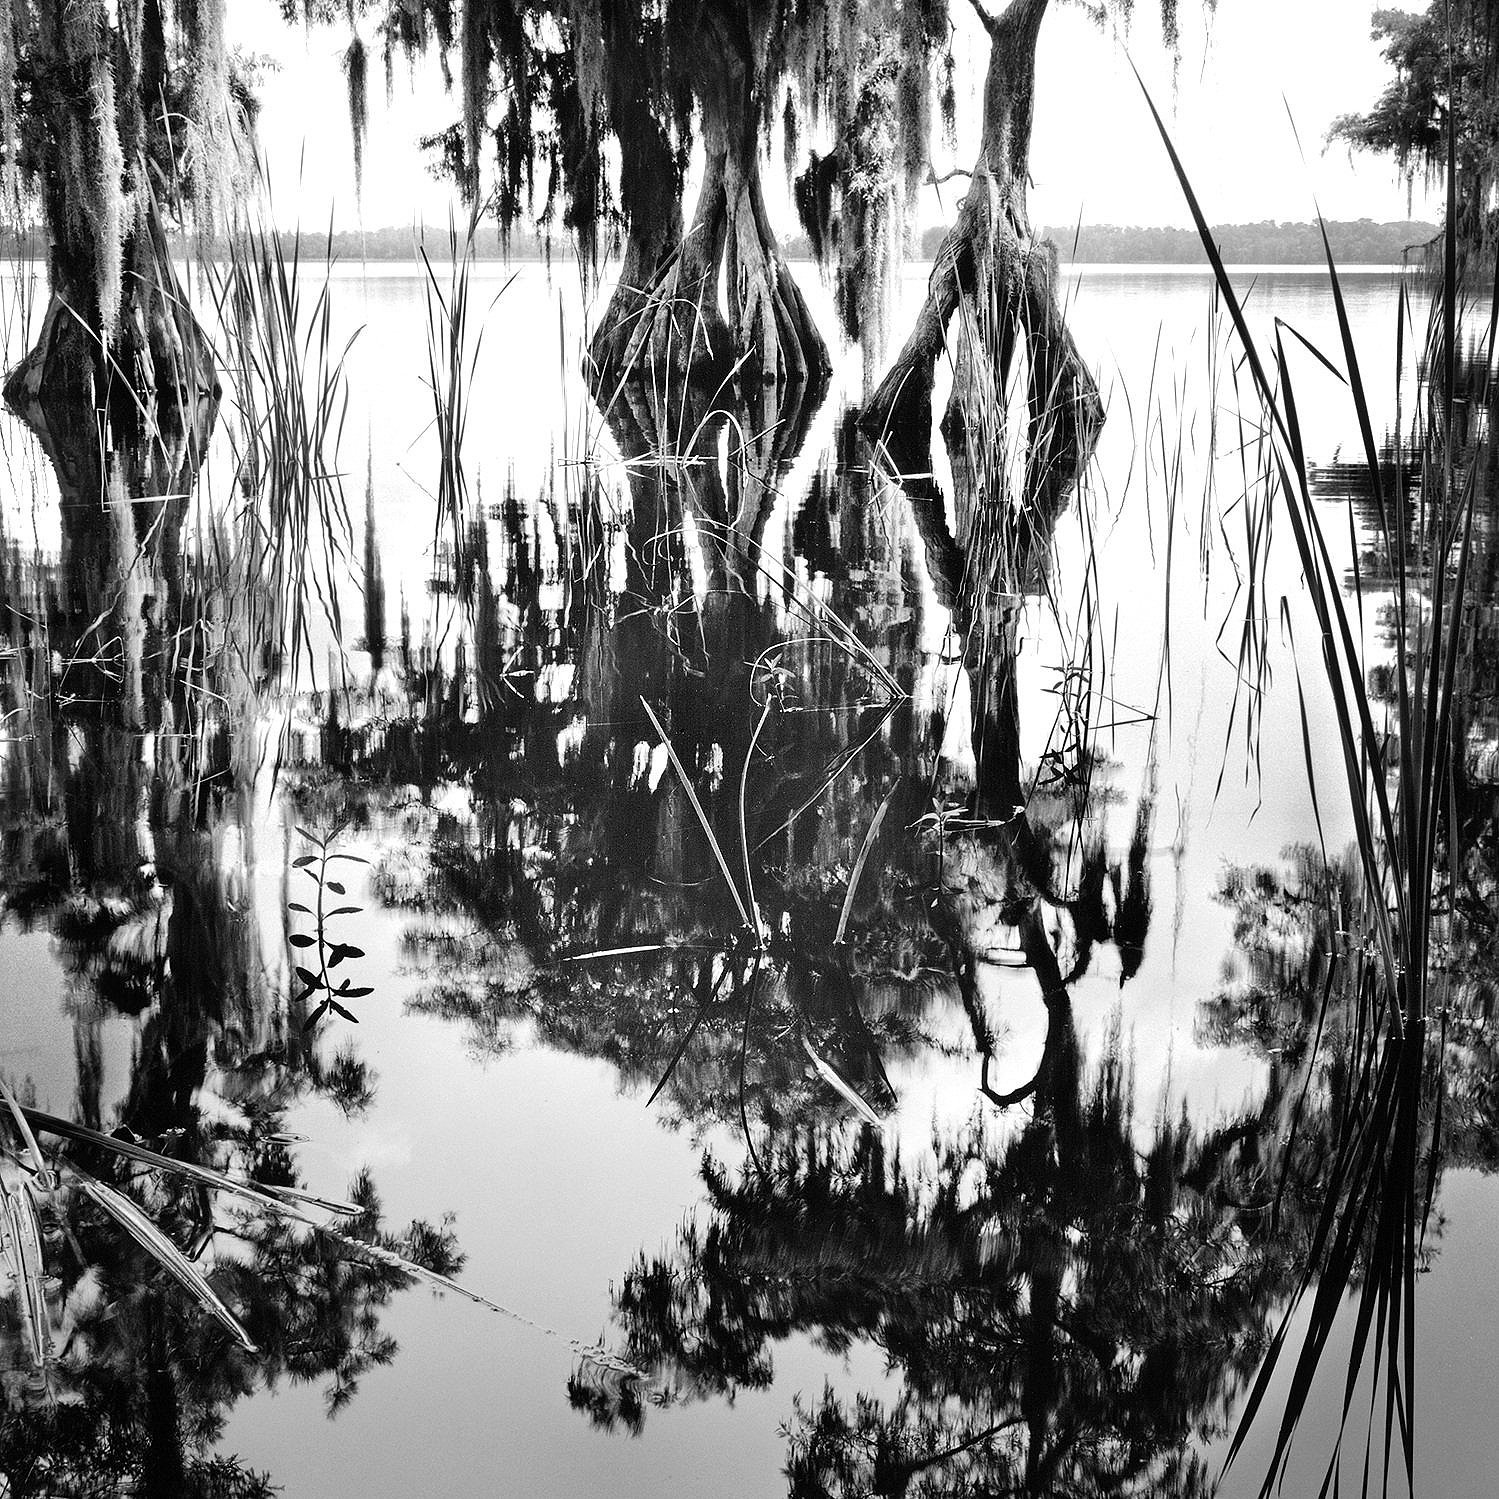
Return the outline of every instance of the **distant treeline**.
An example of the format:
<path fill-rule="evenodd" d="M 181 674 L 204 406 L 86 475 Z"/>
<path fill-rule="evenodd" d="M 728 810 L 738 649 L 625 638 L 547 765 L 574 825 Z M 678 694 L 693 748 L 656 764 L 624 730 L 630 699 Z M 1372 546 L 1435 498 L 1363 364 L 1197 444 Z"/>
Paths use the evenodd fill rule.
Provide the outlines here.
<path fill-rule="evenodd" d="M 327 228 L 305 223 L 298 229 L 282 229 L 278 234 L 283 252 L 289 256 L 299 246 L 302 259 L 320 260 L 329 255 L 341 263 L 365 260 L 380 262 L 408 262 L 418 259 L 422 247 L 435 264 L 449 255 L 449 233 L 446 225 L 392 226 L 366 230 L 338 230 L 329 235 Z M 484 261 L 511 260 L 571 259 L 573 246 L 565 232 L 548 238 L 544 233 L 516 228 L 511 234 L 507 252 L 493 223 L 485 223 L 476 237 L 476 257 Z M 18 231 L 8 226 L 0 229 L 0 257 L 9 258 L 44 255 L 47 235 L 39 226 Z M 173 237 L 173 253 L 182 258 L 193 258 L 204 248 L 196 238 L 180 234 Z M 221 251 L 221 246 L 209 245 L 210 254 Z"/>
<path fill-rule="evenodd" d="M 1086 263 L 1184 264 L 1207 263 L 1196 229 L 1107 225 L 1048 226 L 1041 232 L 1056 243 L 1062 260 Z M 1217 226 L 1212 231 L 1225 263 L 1320 264 L 1326 260 L 1320 230 L 1315 223 L 1265 222 Z M 1378 222 L 1364 219 L 1327 223 L 1327 233 L 1339 264 L 1399 264 L 1409 252 L 1415 255 L 1439 232 L 1436 225 L 1418 221 Z M 927 229 L 920 238 L 920 257 L 930 260 L 935 256 L 945 233 L 944 225 Z M 795 236 L 784 242 L 791 258 L 810 257 L 810 245 L 805 235 Z"/>
<path fill-rule="evenodd" d="M 1205 263 L 1206 258 L 1196 229 L 1097 225 L 1047 227 L 1043 232 L 1057 244 L 1062 258 L 1087 263 Z M 1326 260 L 1321 230 L 1317 223 L 1265 222 L 1217 226 L 1212 231 L 1222 259 L 1227 263 L 1292 264 L 1321 264 Z M 1367 219 L 1326 223 L 1326 230 L 1335 260 L 1341 264 L 1398 264 L 1409 255 L 1419 258 L 1422 248 L 1438 234 L 1438 226 L 1420 221 L 1377 222 Z"/>
<path fill-rule="evenodd" d="M 1206 263 L 1195 229 L 1084 224 L 1080 230 L 1073 226 L 1048 226 L 1042 232 L 1056 243 L 1063 260 L 1093 263 L 1179 264 Z M 447 227 L 405 225 L 333 233 L 306 225 L 300 231 L 302 255 L 321 259 L 328 250 L 338 261 L 412 261 L 423 244 L 435 262 L 448 256 Z M 1224 260 L 1229 263 L 1318 264 L 1325 258 L 1317 224 L 1265 222 L 1219 226 L 1212 230 Z M 1436 225 L 1418 221 L 1379 222 L 1364 220 L 1329 222 L 1326 229 L 1337 261 L 1344 264 L 1396 264 L 1419 251 L 1438 233 Z M 508 255 L 512 260 L 571 259 L 568 237 L 517 228 L 510 237 Z M 0 229 L 0 257 L 42 254 L 46 242 L 39 230 Z M 485 225 L 475 246 L 480 260 L 500 260 L 505 254 L 494 226 Z M 932 259 L 946 230 L 936 225 L 919 236 L 919 257 Z M 784 252 L 792 259 L 811 259 L 808 237 L 799 234 L 783 238 Z M 284 230 L 280 235 L 284 252 L 292 252 L 297 231 Z M 183 242 L 181 254 L 192 255 L 198 246 Z"/>

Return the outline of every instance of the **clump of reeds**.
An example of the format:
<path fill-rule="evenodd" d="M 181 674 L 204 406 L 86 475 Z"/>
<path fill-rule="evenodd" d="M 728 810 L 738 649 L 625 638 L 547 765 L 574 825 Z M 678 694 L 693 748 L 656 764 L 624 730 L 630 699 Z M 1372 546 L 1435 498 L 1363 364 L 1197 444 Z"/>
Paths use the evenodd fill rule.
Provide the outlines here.
<path fill-rule="evenodd" d="M 1328 1073 L 1338 1125 L 1301 1281 L 1255 1380 L 1228 1458 L 1237 1457 L 1283 1360 L 1294 1360 L 1263 1495 L 1279 1485 L 1334 1327 L 1345 1314 L 1354 1319 L 1336 1441 L 1322 1492 L 1337 1492 L 1343 1433 L 1364 1387 L 1369 1400 L 1364 1486 L 1379 1473 L 1372 1444 L 1380 1440 L 1385 1483 L 1398 1454 L 1407 1487 L 1414 1492 L 1415 1288 L 1422 1238 L 1433 1201 L 1440 1151 L 1445 992 L 1436 971 L 1449 872 L 1458 864 L 1454 716 L 1470 622 L 1470 573 L 1479 482 L 1491 462 L 1492 355 L 1499 300 L 1493 305 L 1471 392 L 1458 389 L 1460 296 L 1449 142 L 1447 230 L 1425 343 L 1426 388 L 1413 418 L 1412 447 L 1418 472 L 1390 476 L 1380 453 L 1333 253 L 1323 235 L 1346 381 L 1360 430 L 1364 487 L 1372 494 L 1377 559 L 1392 594 L 1387 704 L 1373 698 L 1358 620 L 1352 618 L 1316 506 L 1284 329 L 1277 323 L 1268 351 L 1254 339 L 1170 135 L 1155 114 L 1265 414 L 1279 508 L 1289 522 L 1320 641 L 1320 677 L 1331 699 L 1338 740 L 1332 760 L 1344 786 L 1363 883 L 1362 910 L 1323 992 L 1313 1046 L 1327 1046 L 1331 1007 L 1346 1006 Z M 1302 711 L 1306 764 L 1316 806 L 1317 775 L 1329 757 L 1314 753 Z M 1408 307 L 1401 287 L 1402 329 Z"/>
<path fill-rule="evenodd" d="M 313 630 L 320 616 L 337 644 L 344 638 L 338 588 L 354 549 L 352 525 L 339 466 L 339 450 L 348 404 L 346 366 L 356 335 L 340 343 L 335 339 L 330 292 L 331 242 L 316 289 L 307 288 L 300 235 L 288 255 L 278 234 L 259 221 L 238 224 L 226 242 L 227 260 L 209 270 L 227 382 L 227 425 L 237 502 L 233 529 L 234 559 L 223 559 L 231 577 L 242 580 L 253 617 L 247 623 L 248 639 L 267 643 L 294 684 L 300 664 L 315 656 Z"/>
<path fill-rule="evenodd" d="M 477 217 L 472 217 L 462 235 L 451 218 L 448 227 L 448 263 L 445 278 L 440 279 L 424 246 L 418 248 L 427 274 L 426 326 L 429 387 L 433 406 L 433 426 L 438 448 L 434 552 L 440 548 L 444 529 L 448 529 L 455 559 L 464 554 L 470 521 L 469 485 L 463 457 L 472 393 L 484 332 L 482 314 L 476 325 L 471 315 Z M 512 274 L 490 303 L 490 309 L 514 279 Z M 461 589 L 462 568 L 454 582 Z"/>

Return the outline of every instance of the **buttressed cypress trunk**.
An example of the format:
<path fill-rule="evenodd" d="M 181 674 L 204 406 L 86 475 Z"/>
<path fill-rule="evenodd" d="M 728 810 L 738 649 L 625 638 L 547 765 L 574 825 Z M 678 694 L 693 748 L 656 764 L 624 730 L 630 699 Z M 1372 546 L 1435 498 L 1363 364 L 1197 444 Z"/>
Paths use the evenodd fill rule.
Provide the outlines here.
<path fill-rule="evenodd" d="M 164 122 L 167 48 L 160 0 L 131 0 L 112 11 L 99 0 L 74 0 L 38 13 L 33 69 L 58 159 L 38 162 L 35 173 L 48 231 L 49 299 L 37 343 L 3 383 L 6 402 L 41 432 L 54 456 L 66 445 L 76 446 L 74 469 L 88 466 L 84 447 L 119 457 L 127 494 L 167 494 L 196 463 L 213 421 L 219 392 L 209 346 L 175 273 L 152 174 L 169 170 L 158 157 L 171 135 Z"/>
<path fill-rule="evenodd" d="M 990 402 L 999 410 L 1015 353 L 1023 343 L 1028 362 L 1027 399 L 1029 422 L 1026 497 L 1053 505 L 1060 502 L 1090 453 L 1104 413 L 1097 389 L 1068 332 L 1056 292 L 1057 272 L 1054 250 L 1034 237 L 1028 216 L 1026 190 L 1033 111 L 1036 48 L 1048 0 L 1012 0 L 998 17 L 973 0 L 991 39 L 981 143 L 971 185 L 938 252 L 915 327 L 867 406 L 861 425 L 900 471 L 928 466 L 935 367 L 957 318 L 957 366 L 948 414 L 949 428 L 961 428 L 969 404 Z"/>
<path fill-rule="evenodd" d="M 760 176 L 759 139 L 769 22 L 764 5 L 753 0 L 739 5 L 704 4 L 692 42 L 691 72 L 699 105 L 705 171 L 692 222 L 680 244 L 647 285 L 626 344 L 624 363 L 637 370 L 653 366 L 720 379 L 735 370 L 743 384 L 802 384 L 829 369 L 828 353 L 780 250 L 765 204 Z"/>
<path fill-rule="evenodd" d="M 157 474 L 168 484 L 190 463 L 194 468 L 212 425 L 220 393 L 210 347 L 174 271 L 165 233 L 154 205 L 148 205 L 126 243 L 117 319 L 112 329 L 100 325 L 92 264 L 54 242 L 49 257 L 49 300 L 36 345 L 6 377 L 3 398 L 34 427 L 47 426 L 51 444 L 60 442 L 70 413 L 85 420 L 87 442 L 128 458 L 144 484 Z"/>
<path fill-rule="evenodd" d="M 619 280 L 589 346 L 597 384 L 604 389 L 616 383 L 624 374 L 631 341 L 650 306 L 649 290 L 659 270 L 683 239 L 682 197 L 676 155 L 667 129 L 639 99 L 627 99 L 616 105 L 615 116 L 632 147 L 621 155 L 620 199 L 629 228 Z"/>

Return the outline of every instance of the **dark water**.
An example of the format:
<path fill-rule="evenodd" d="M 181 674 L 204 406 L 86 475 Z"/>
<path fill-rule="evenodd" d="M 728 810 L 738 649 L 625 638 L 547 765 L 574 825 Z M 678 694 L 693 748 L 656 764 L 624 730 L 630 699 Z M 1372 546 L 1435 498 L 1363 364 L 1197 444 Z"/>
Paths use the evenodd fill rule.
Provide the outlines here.
<path fill-rule="evenodd" d="M 1194 1494 L 1212 1492 L 1247 1387 L 1298 1280 L 1339 1120 L 1308 1033 L 1358 887 L 1335 797 L 1320 801 L 1330 868 L 1317 851 L 1289 632 L 1312 632 L 1290 546 L 1274 540 L 1247 631 L 1269 668 L 1251 682 L 1239 649 L 1261 486 L 1203 277 L 1085 272 L 1073 319 L 1110 404 L 1094 473 L 1060 513 L 995 515 L 1009 443 L 933 452 L 935 479 L 901 484 L 879 474 L 846 412 L 859 372 L 788 408 L 634 388 L 600 410 L 575 376 L 578 299 L 528 273 L 490 312 L 465 445 L 464 502 L 438 521 L 420 277 L 338 281 L 338 319 L 358 335 L 339 468 L 352 523 L 332 571 L 344 647 L 317 600 L 297 641 L 243 561 L 233 450 L 214 448 L 186 512 L 96 503 L 11 423 L 3 563 L 4 1073 L 28 1103 L 184 1160 L 358 1204 L 340 1238 L 84 1146 L 79 1166 L 125 1190 L 207 1271 L 260 1350 L 248 1354 L 66 1175 L 43 1215 L 53 1358 L 39 1373 L 16 1302 L 0 1312 L 6 1397 L 0 1464 L 13 1492 L 253 1492 L 252 1471 L 291 1494 Z M 1488 949 L 1451 955 L 1448 1118 L 1420 1315 L 1423 1491 L 1486 1493 L 1496 1313 L 1483 1276 L 1497 1144 Z M 1481 632 L 1462 705 L 1475 908 L 1492 909 L 1492 676 Z M 1249 305 L 1334 346 L 1324 279 L 1265 275 Z M 1371 366 L 1390 366 L 1396 297 L 1374 276 L 1349 294 Z M 1302 418 L 1332 461 L 1355 432 L 1336 385 L 1309 377 Z M 507 1310 L 431 1293 L 357 1241 L 422 1260 Z M 1350 571 L 1365 547 L 1328 475 L 1328 534 Z M 1340 1387 L 1309 1415 L 1304 1470 L 1320 1480 Z M 1253 1438 L 1224 1492 L 1257 1484 L 1271 1430 Z M 1365 644 L 1380 661 L 1379 580 L 1365 569 Z M 1327 742 L 1329 709 L 1308 686 L 1308 740 Z"/>

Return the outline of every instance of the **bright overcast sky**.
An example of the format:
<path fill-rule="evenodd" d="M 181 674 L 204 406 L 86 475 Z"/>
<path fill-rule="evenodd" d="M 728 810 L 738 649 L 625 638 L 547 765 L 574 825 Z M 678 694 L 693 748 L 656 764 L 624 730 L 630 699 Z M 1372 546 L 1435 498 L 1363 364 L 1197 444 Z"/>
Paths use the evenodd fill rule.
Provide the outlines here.
<path fill-rule="evenodd" d="M 1180 0 L 1184 38 L 1177 78 L 1159 44 L 1154 4 L 1140 0 L 1129 45 L 1171 128 L 1209 218 L 1217 222 L 1309 219 L 1316 199 L 1328 218 L 1405 218 L 1407 197 L 1388 162 L 1350 159 L 1345 149 L 1322 150 L 1333 117 L 1369 105 L 1386 79 L 1382 61 L 1368 34 L 1372 0 L 1220 0 L 1209 27 L 1206 11 Z M 386 103 L 379 56 L 371 56 L 370 135 L 362 203 L 355 201 L 346 94 L 340 61 L 345 35 L 338 30 L 288 28 L 280 21 L 274 0 L 233 0 L 228 8 L 230 41 L 275 58 L 279 68 L 264 82 L 261 136 L 275 191 L 275 216 L 281 224 L 326 225 L 331 206 L 336 227 L 446 222 L 450 193 L 432 179 L 415 141 L 453 121 L 457 104 L 444 96 L 434 67 L 420 69 L 414 78 L 399 64 L 392 101 Z M 1099 30 L 1072 6 L 1055 5 L 1042 34 L 1032 161 L 1032 219 L 1038 223 L 1185 224 L 1188 217 L 1121 43 Z M 938 165 L 971 165 L 984 42 L 965 5 L 952 0 L 965 44 L 968 104 L 960 111 L 959 157 Z M 947 216 L 933 199 L 921 207 L 922 228 Z M 1438 216 L 1417 191 L 1415 216 Z M 1304 163 L 1290 122 L 1293 117 L 1305 150 Z M 949 209 L 960 182 L 947 187 Z"/>

